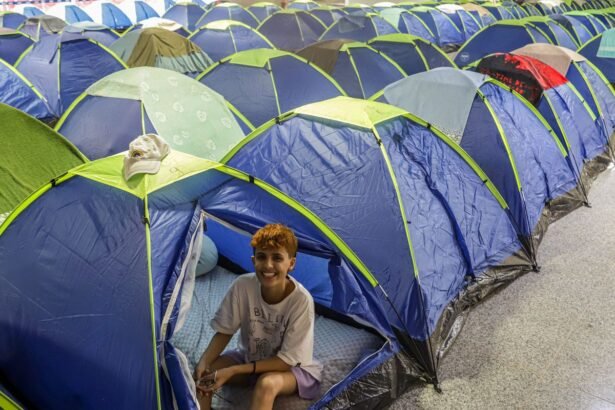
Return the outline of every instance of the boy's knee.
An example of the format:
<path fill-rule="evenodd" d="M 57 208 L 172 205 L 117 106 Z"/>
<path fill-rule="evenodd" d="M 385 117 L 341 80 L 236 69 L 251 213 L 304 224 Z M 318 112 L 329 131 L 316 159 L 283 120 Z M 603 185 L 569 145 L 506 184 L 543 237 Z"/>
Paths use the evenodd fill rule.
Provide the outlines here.
<path fill-rule="evenodd" d="M 278 375 L 270 373 L 264 373 L 259 377 L 255 387 L 257 391 L 262 394 L 269 395 L 276 395 L 280 392 L 282 385 L 282 380 Z"/>

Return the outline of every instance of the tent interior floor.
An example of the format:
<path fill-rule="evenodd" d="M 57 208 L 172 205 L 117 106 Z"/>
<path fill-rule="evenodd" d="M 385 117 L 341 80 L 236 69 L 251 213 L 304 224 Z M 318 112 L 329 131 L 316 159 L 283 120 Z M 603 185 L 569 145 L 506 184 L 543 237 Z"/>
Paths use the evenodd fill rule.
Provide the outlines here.
<path fill-rule="evenodd" d="M 589 197 L 592 208 L 581 208 L 551 225 L 540 247 L 538 257 L 542 272 L 526 274 L 472 311 L 461 333 L 440 365 L 441 395 L 431 386 L 421 384 L 413 387 L 393 403 L 389 410 L 415 409 L 500 409 L 504 408 L 545 409 L 615 409 L 615 263 L 615 170 L 611 168 L 600 175 L 592 187 Z"/>

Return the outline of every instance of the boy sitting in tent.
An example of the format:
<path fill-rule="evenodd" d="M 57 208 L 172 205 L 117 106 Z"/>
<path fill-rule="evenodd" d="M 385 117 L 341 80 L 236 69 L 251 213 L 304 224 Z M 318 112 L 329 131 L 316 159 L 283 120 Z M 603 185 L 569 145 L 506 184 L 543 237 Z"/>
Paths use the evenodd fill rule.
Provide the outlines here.
<path fill-rule="evenodd" d="M 201 409 L 210 409 L 212 395 L 226 383 L 254 385 L 251 409 L 271 409 L 277 395 L 291 395 L 297 393 L 302 399 L 315 400 L 319 394 L 321 365 L 313 359 L 314 327 L 314 305 L 312 297 L 304 287 L 288 274 L 295 267 L 298 242 L 293 232 L 282 224 L 270 224 L 257 231 L 250 242 L 254 252 L 252 257 L 255 273 L 242 275 L 234 281 L 210 324 L 216 332 L 202 356 L 195 370 L 198 398 Z M 238 328 L 240 332 L 240 349 L 223 352 Z"/>

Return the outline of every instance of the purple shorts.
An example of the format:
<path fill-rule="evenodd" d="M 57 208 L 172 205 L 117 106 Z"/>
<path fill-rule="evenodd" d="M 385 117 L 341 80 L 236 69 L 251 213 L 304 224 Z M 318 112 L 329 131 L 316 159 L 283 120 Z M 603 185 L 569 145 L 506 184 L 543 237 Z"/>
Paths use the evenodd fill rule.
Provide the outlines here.
<path fill-rule="evenodd" d="M 320 382 L 304 369 L 297 366 L 295 366 L 290 369 L 294 376 L 297 382 L 297 388 L 299 397 L 308 400 L 314 400 L 319 397 L 320 387 Z M 238 364 L 242 364 L 246 363 L 243 352 L 237 350 L 229 350 L 222 353 L 222 355 L 230 358 Z M 250 384 L 254 385 L 258 379 L 258 375 L 253 375 L 250 380 Z"/>

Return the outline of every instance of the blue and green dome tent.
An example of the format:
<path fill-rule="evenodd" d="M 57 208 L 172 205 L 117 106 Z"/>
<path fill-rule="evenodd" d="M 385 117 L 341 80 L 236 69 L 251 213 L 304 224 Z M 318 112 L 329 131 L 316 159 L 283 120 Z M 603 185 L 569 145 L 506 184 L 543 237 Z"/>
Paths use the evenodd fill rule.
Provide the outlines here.
<path fill-rule="evenodd" d="M 288 4 L 287 9 L 293 9 L 305 11 L 308 11 L 314 8 L 316 8 L 320 6 L 317 2 L 310 0 L 294 0 Z"/>
<path fill-rule="evenodd" d="M 549 224 L 554 218 L 549 209 L 557 210 L 556 217 L 560 217 L 582 205 L 585 200 L 577 186 L 580 182 L 567 158 L 567 152 L 541 115 L 529 102 L 506 86 L 482 74 L 451 68 L 438 68 L 411 76 L 388 86 L 373 99 L 391 104 L 416 115 L 441 130 L 457 143 L 481 168 L 494 184 L 509 206 L 515 227 L 529 254 L 536 258 L 538 245 Z"/>
<path fill-rule="evenodd" d="M 295 53 L 309 62 L 319 67 L 333 78 L 338 83 L 348 96 L 367 99 L 387 85 L 402 78 L 407 74 L 395 62 L 384 54 L 366 44 L 349 40 L 328 40 L 318 42 Z"/>
<path fill-rule="evenodd" d="M 444 52 L 435 45 L 421 38 L 406 34 L 390 34 L 373 38 L 367 44 L 390 58 L 398 64 L 407 75 L 411 75 L 439 67 L 456 67 L 455 65 Z"/>
<path fill-rule="evenodd" d="M 228 57 L 211 67 L 196 79 L 220 94 L 235 107 L 256 127 L 294 108 L 310 103 L 327 99 L 345 94 L 336 81 L 318 67 L 295 55 L 284 51 L 269 49 L 257 49 L 244 51 Z"/>
<path fill-rule="evenodd" d="M 111 50 L 91 39 L 74 33 L 63 33 L 56 36 L 46 36 L 42 38 L 23 54 L 14 66 L 37 87 L 46 98 L 54 114 L 59 118 L 68 107 L 85 89 L 98 80 L 114 72 L 127 67 Z"/>
<path fill-rule="evenodd" d="M 513 20 L 516 18 L 514 14 L 504 6 L 500 4 L 496 4 L 482 3 L 481 6 L 488 10 L 491 15 L 497 20 Z"/>
<path fill-rule="evenodd" d="M 558 71 L 534 58 L 510 53 L 498 53 L 484 58 L 476 66 L 477 71 L 491 76 L 511 87 L 534 105 L 547 121 L 568 153 L 577 175 L 583 178 L 584 192 L 588 191 L 590 182 L 585 180 L 597 176 L 610 162 L 609 136 L 603 126 L 576 88 Z"/>
<path fill-rule="evenodd" d="M 481 29 L 484 25 L 478 11 L 466 10 L 458 5 L 441 5 L 435 7 L 452 20 L 455 25 L 464 35 L 464 40 L 468 40 L 473 35 Z"/>
<path fill-rule="evenodd" d="M 608 81 L 596 67 L 583 56 L 571 50 L 561 47 L 541 44 L 541 45 L 532 44 L 513 51 L 513 54 L 526 55 L 537 59 L 554 68 L 561 74 L 565 76 L 576 89 L 597 117 L 598 126 L 603 126 L 608 136 L 612 138 L 615 128 L 615 94 Z"/>
<path fill-rule="evenodd" d="M 187 38 L 198 46 L 214 61 L 218 61 L 226 57 L 241 51 L 252 49 L 265 48 L 276 48 L 263 35 L 249 26 L 237 21 L 225 20 L 220 20 L 202 26 Z"/>
<path fill-rule="evenodd" d="M 562 25 L 572 35 L 575 40 L 579 45 L 583 45 L 593 37 L 590 31 L 578 20 L 570 16 L 563 14 L 555 14 L 548 16 L 552 19 L 556 21 Z"/>
<path fill-rule="evenodd" d="M 615 29 L 609 29 L 593 38 L 578 49 L 577 52 L 586 58 L 597 67 L 600 72 L 606 77 L 611 84 L 615 84 Z"/>
<path fill-rule="evenodd" d="M 64 32 L 81 34 L 83 36 L 94 40 L 103 45 L 108 47 L 119 38 L 119 35 L 113 30 L 106 26 L 97 23 L 89 22 L 82 22 L 69 25 L 64 28 Z"/>
<path fill-rule="evenodd" d="M 175 32 L 159 28 L 146 28 L 131 31 L 116 41 L 110 48 L 119 57 L 131 68 L 144 66 L 164 68 L 194 77 L 210 67 L 212 63 L 211 59 L 196 45 L 186 38 Z"/>
<path fill-rule="evenodd" d="M 201 17 L 205 14 L 205 10 L 195 3 L 177 3 L 167 10 L 161 17 L 175 21 L 192 32 L 197 28 L 198 28 L 197 23 Z"/>
<path fill-rule="evenodd" d="M 264 21 L 268 17 L 276 12 L 282 9 L 276 4 L 269 2 L 258 2 L 252 4 L 247 8 L 258 20 L 260 22 Z"/>
<path fill-rule="evenodd" d="M 320 38 L 322 40 L 346 39 L 365 42 L 374 37 L 386 34 L 398 33 L 397 28 L 383 18 L 376 14 L 371 13 L 366 15 L 348 15 L 344 16 L 335 22 L 324 32 Z"/>
<path fill-rule="evenodd" d="M 56 118 L 43 95 L 38 91 L 36 87 L 16 69 L 5 61 L 0 59 L 0 103 L 8 105 L 18 109 L 44 122 L 50 122 L 56 119 Z"/>
<path fill-rule="evenodd" d="M 552 44 L 565 47 L 575 51 L 578 47 L 576 41 L 569 31 L 558 22 L 546 16 L 542 16 L 540 17 L 528 17 L 522 20 L 527 25 L 533 26 L 541 31 L 548 36 Z"/>
<path fill-rule="evenodd" d="M 435 8 L 421 6 L 410 9 L 410 13 L 414 14 L 423 21 L 435 36 L 435 42 L 439 47 L 453 50 L 459 47 L 465 40 L 464 34 L 447 14 Z"/>
<path fill-rule="evenodd" d="M 413 14 L 402 8 L 391 7 L 380 12 L 381 17 L 388 21 L 398 29 L 400 33 L 405 33 L 420 37 L 430 42 L 435 43 L 436 41 L 436 37 L 430 29 L 417 15 Z"/>
<path fill-rule="evenodd" d="M 258 26 L 257 30 L 267 38 L 276 48 L 288 51 L 295 51 L 315 42 L 316 42 L 325 31 L 326 27 L 320 20 L 309 13 L 304 11 L 292 9 L 285 9 L 271 15 L 267 18 Z"/>
<path fill-rule="evenodd" d="M 148 67 L 142 67 L 119 71 L 100 80 L 88 88 L 72 105 L 56 125 L 56 130 L 68 139 L 89 159 L 98 159 L 124 151 L 132 140 L 142 134 L 154 133 L 164 138 L 172 148 L 204 159 L 219 160 L 246 135 L 232 115 L 239 115 L 235 109 L 227 104 L 221 96 L 197 81 L 174 71 Z"/>
<path fill-rule="evenodd" d="M 611 27 L 608 27 L 596 16 L 588 12 L 576 11 L 565 13 L 565 16 L 575 19 L 585 26 L 585 27 L 590 33 L 592 37 L 601 33 Z"/>
<path fill-rule="evenodd" d="M 309 13 L 316 17 L 327 27 L 331 26 L 334 22 L 338 20 L 342 17 L 347 14 L 344 10 L 338 8 L 327 6 L 323 6 L 309 10 Z"/>
<path fill-rule="evenodd" d="M 391 305 L 384 307 L 387 319 L 396 330 L 404 346 L 420 364 L 420 371 L 429 380 L 436 381 L 438 363 L 455 320 L 461 318 L 452 306 L 458 301 L 462 305 L 469 301 L 464 293 L 473 282 L 478 288 L 490 281 L 480 281 L 487 271 L 494 272 L 494 288 L 502 284 L 496 268 L 506 266 L 512 270 L 527 268 L 529 263 L 508 214 L 507 205 L 489 179 L 461 148 L 434 127 L 396 107 L 369 101 L 341 97 L 299 108 L 256 130 L 224 160 L 226 164 L 263 180 L 308 208 L 325 224 L 335 231 L 372 273 Z M 340 386 L 328 392 L 326 397 L 339 394 L 344 388 Z M 326 403 L 319 401 L 314 408 Z"/>
<path fill-rule="evenodd" d="M 0 28 L 0 58 L 10 64 L 14 64 L 19 58 L 35 41 L 29 35 L 13 29 Z"/>
<path fill-rule="evenodd" d="M 473 63 L 487 55 L 497 52 L 508 52 L 531 43 L 544 43 L 551 44 L 547 35 L 539 29 L 535 27 L 524 25 L 522 21 L 501 21 L 482 29 L 466 42 L 459 50 L 454 61 L 460 67 L 464 67 Z"/>
<path fill-rule="evenodd" d="M 239 5 L 234 3 L 220 3 L 208 10 L 199 20 L 196 24 L 196 29 L 214 21 L 227 20 L 239 21 L 255 29 L 259 25 L 259 21 L 251 12 Z"/>
<path fill-rule="evenodd" d="M 0 12 L 0 27 L 2 28 L 17 29 L 24 23 L 27 18 L 25 15 L 19 13 L 7 11 L 2 11 L 4 12 Z"/>

